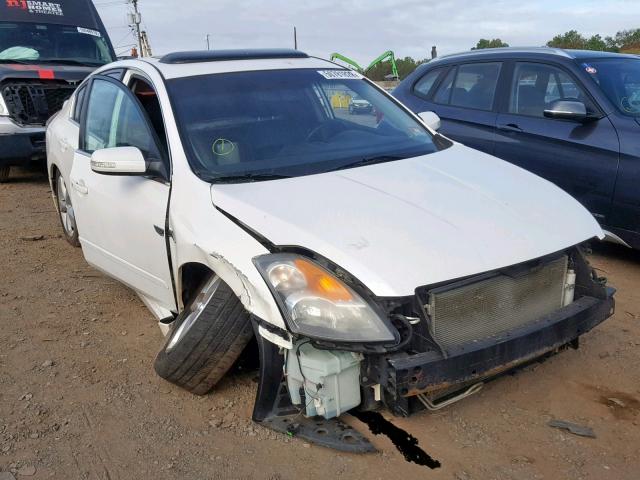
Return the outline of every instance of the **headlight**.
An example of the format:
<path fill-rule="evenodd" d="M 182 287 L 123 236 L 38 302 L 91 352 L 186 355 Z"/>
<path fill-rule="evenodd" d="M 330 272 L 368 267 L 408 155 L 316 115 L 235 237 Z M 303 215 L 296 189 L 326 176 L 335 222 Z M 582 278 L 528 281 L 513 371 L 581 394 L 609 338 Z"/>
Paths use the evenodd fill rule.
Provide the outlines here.
<path fill-rule="evenodd" d="M 314 338 L 344 342 L 391 342 L 397 339 L 389 326 L 376 312 L 373 307 L 352 289 L 330 272 L 307 258 L 293 254 L 271 254 L 255 258 L 254 263 L 267 283 L 286 315 L 289 326 L 293 332 Z"/>

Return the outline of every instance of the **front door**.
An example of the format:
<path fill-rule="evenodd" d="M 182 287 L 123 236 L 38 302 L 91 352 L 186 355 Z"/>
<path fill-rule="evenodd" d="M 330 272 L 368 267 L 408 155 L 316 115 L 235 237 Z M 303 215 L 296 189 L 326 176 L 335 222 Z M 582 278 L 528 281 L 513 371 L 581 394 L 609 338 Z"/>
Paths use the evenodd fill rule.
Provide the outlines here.
<path fill-rule="evenodd" d="M 619 143 L 617 133 L 608 117 L 586 123 L 544 117 L 544 110 L 549 108 L 554 101 L 561 100 L 579 101 L 584 103 L 590 113 L 598 114 L 599 110 L 580 83 L 570 73 L 559 66 L 530 62 L 519 62 L 515 64 L 508 102 L 507 111 L 498 115 L 495 155 L 547 179 L 562 188 L 587 207 L 601 223 L 606 225 L 615 186 L 619 157 Z"/>
<path fill-rule="evenodd" d="M 94 172 L 90 165 L 91 153 L 100 149 L 128 146 L 138 147 L 148 160 L 166 160 L 168 156 L 150 124 L 148 116 L 137 99 L 127 87 L 117 80 L 103 76 L 97 76 L 91 81 L 88 97 L 83 108 L 79 147 L 75 154 L 70 180 L 76 214 L 80 242 L 87 262 L 168 309 L 175 310 L 175 301 L 164 231 L 170 188 L 167 180 L 138 176 L 111 176 Z"/>

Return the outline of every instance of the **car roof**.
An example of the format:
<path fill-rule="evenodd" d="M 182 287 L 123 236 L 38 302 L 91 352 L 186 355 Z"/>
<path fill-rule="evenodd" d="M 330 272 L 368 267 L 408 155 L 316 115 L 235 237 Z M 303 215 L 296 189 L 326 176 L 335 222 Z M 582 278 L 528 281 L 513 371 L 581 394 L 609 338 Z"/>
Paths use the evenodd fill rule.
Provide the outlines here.
<path fill-rule="evenodd" d="M 234 72 L 249 71 L 293 69 L 346 69 L 346 68 L 330 61 L 310 56 L 297 50 L 279 49 L 259 49 L 253 50 L 236 49 L 232 50 L 181 52 L 170 53 L 162 57 L 147 57 L 123 61 L 116 64 L 111 64 L 109 68 L 126 67 L 133 67 L 142 63 L 151 65 L 156 69 L 167 79 Z"/>
<path fill-rule="evenodd" d="M 456 53 L 442 56 L 430 61 L 427 65 L 433 65 L 439 63 L 446 63 L 463 60 L 475 60 L 479 58 L 495 59 L 520 57 L 523 58 L 551 58 L 573 60 L 607 58 L 639 58 L 634 55 L 600 51 L 582 50 L 563 49 L 550 47 L 505 47 L 501 48 L 493 48 L 473 50 L 465 52 Z"/>

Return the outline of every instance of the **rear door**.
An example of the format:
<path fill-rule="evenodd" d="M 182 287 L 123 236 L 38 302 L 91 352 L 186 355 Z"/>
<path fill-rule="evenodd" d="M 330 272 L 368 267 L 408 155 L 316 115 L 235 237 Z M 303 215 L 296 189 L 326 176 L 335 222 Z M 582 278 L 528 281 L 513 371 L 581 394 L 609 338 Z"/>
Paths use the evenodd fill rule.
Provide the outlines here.
<path fill-rule="evenodd" d="M 125 146 L 139 147 L 146 159 L 168 161 L 168 155 L 154 130 L 148 115 L 140 102 L 126 86 L 113 78 L 97 75 L 92 79 L 83 108 L 79 147 L 75 154 L 70 180 L 80 241 L 86 261 L 171 311 L 176 309 L 166 241 L 164 234 L 170 189 L 169 182 L 161 179 L 138 176 L 113 176 L 96 173 L 90 168 L 91 155 L 95 150 Z"/>
<path fill-rule="evenodd" d="M 577 100 L 584 103 L 590 113 L 600 114 L 600 110 L 579 80 L 561 65 L 532 62 L 514 62 L 508 96 L 503 112 L 498 113 L 495 155 L 522 167 L 558 185 L 586 206 L 600 222 L 606 223 L 614 190 L 619 158 L 619 142 L 615 129 L 607 117 L 584 124 L 574 121 L 546 118 L 543 113 L 555 100 Z"/>
<path fill-rule="evenodd" d="M 440 116 L 442 122 L 441 133 L 465 145 L 492 154 L 494 149 L 496 116 L 496 93 L 501 75 L 503 62 L 494 62 L 469 63 L 451 67 L 444 78 L 439 84 L 430 101 L 432 110 Z"/>

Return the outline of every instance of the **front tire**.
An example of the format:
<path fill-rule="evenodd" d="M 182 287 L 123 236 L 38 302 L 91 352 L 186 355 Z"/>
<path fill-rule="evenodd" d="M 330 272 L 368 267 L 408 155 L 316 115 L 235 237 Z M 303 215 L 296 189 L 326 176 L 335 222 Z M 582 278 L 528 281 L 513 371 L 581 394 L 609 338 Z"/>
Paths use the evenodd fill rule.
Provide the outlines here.
<path fill-rule="evenodd" d="M 72 205 L 70 196 L 65 182 L 59 170 L 56 170 L 54 179 L 56 187 L 55 193 L 59 216 L 60 221 L 65 238 L 72 246 L 76 247 L 80 246 L 78 235 L 78 231 L 75 216 L 75 212 Z"/>
<path fill-rule="evenodd" d="M 197 395 L 205 395 L 218 383 L 235 362 L 251 339 L 253 332 L 249 314 L 229 286 L 214 274 L 204 282 L 176 320 L 163 348 L 156 357 L 154 368 L 159 376 Z"/>

